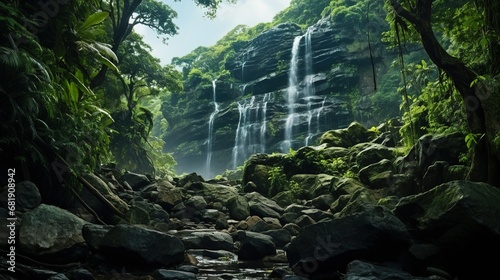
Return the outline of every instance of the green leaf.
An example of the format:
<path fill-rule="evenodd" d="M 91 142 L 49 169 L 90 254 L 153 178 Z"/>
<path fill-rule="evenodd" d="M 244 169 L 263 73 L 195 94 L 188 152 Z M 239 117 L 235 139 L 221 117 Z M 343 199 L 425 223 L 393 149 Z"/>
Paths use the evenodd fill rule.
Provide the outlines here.
<path fill-rule="evenodd" d="M 82 25 L 78 28 L 78 32 L 82 31 L 97 25 L 101 23 L 108 17 L 108 13 L 106 12 L 97 12 L 97 13 L 90 15 Z"/>
<path fill-rule="evenodd" d="M 94 109 L 96 111 L 92 114 L 94 115 L 101 114 L 105 116 L 105 118 L 101 120 L 101 124 L 104 126 L 107 126 L 113 123 L 114 121 L 114 120 L 110 114 L 110 113 L 103 109 L 99 107 L 94 105 L 90 105 L 90 107 Z"/>
<path fill-rule="evenodd" d="M 93 91 L 88 88 L 81 80 L 74 75 L 72 73 L 68 72 L 68 76 L 73 83 L 77 86 L 77 88 L 86 94 L 90 96 L 92 96 L 94 95 Z"/>

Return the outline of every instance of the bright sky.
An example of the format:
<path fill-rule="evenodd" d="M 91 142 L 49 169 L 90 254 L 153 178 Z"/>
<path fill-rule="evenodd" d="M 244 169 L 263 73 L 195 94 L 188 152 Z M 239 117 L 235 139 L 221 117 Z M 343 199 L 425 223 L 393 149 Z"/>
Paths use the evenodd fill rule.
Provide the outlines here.
<path fill-rule="evenodd" d="M 212 19 L 208 19 L 204 14 L 205 10 L 197 6 L 193 0 L 184 0 L 180 2 L 175 2 L 171 0 L 160 0 L 170 6 L 178 13 L 178 17 L 173 21 L 179 28 L 178 35 L 172 37 L 167 40 L 167 45 L 163 44 L 161 39 L 156 38 L 156 34 L 151 30 L 143 26 L 136 26 L 135 30 L 144 37 L 145 42 L 149 44 L 153 49 L 153 56 L 160 58 L 163 64 L 170 63 L 173 57 L 181 57 L 189 53 L 199 46 L 212 46 L 228 32 L 239 24 L 253 26 L 262 22 L 270 22 L 275 14 L 289 6 L 291 0 L 240 0 L 235 4 L 222 3 L 218 10 L 216 18 Z"/>

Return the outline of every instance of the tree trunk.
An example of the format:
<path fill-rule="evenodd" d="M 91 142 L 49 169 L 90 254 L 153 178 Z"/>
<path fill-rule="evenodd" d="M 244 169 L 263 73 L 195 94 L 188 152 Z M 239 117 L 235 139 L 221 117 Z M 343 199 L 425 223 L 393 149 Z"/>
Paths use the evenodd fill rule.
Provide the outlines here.
<path fill-rule="evenodd" d="M 476 82 L 471 87 L 471 84 L 479 77 L 459 59 L 450 55 L 440 44 L 433 31 L 431 22 L 432 14 L 432 0 L 417 0 L 414 12 L 411 12 L 402 7 L 398 0 L 390 0 L 390 3 L 397 15 L 409 21 L 420 35 L 424 48 L 431 60 L 450 77 L 462 98 L 467 112 L 467 121 L 470 132 L 475 133 L 484 134 L 485 138 L 476 145 L 470 177 L 471 180 L 481 181 L 485 181 L 493 185 L 500 186 L 500 175 L 496 174 L 500 171 L 500 154 L 493 140 L 498 135 L 500 128 L 498 119 L 499 113 L 499 97 L 496 89 L 484 85 L 480 82 Z M 483 0 L 487 6 L 489 2 L 496 2 L 492 0 Z M 496 53 L 490 54 L 496 61 L 497 60 Z M 499 4 L 490 4 L 498 9 Z M 483 7 L 488 11 L 488 7 Z M 498 20 L 494 19 L 498 24 Z"/>

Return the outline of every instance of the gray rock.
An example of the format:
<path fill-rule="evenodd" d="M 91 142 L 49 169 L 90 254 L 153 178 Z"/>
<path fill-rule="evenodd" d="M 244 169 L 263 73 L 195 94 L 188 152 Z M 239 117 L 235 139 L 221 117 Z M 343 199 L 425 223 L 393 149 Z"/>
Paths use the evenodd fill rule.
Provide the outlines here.
<path fill-rule="evenodd" d="M 236 220 L 243 220 L 250 216 L 250 209 L 249 205 L 247 201 L 243 196 L 238 195 L 229 199 L 226 204 L 229 213 L 229 217 Z"/>
<path fill-rule="evenodd" d="M 120 179 L 121 181 L 126 183 L 131 186 L 133 190 L 138 191 L 150 184 L 151 182 L 148 178 L 148 177 L 142 174 L 139 174 L 127 171 L 122 175 Z"/>
<path fill-rule="evenodd" d="M 152 275 L 154 280 L 195 280 L 197 279 L 195 274 L 190 272 L 181 271 L 175 270 L 159 269 L 154 271 Z"/>
<path fill-rule="evenodd" d="M 29 181 L 17 182 L 15 188 L 15 203 L 16 211 L 20 211 L 23 212 L 32 209 L 36 208 L 41 202 L 41 196 L 39 191 L 35 184 Z M 8 191 L 6 188 L 0 195 L 0 208 L 4 208 L 7 209 L 8 203 Z"/>
<path fill-rule="evenodd" d="M 65 273 L 66 276 L 71 280 L 94 280 L 96 279 L 92 274 L 91 272 L 85 269 L 76 269 Z"/>
<path fill-rule="evenodd" d="M 232 261 L 236 261 L 237 259 L 237 255 L 231 252 L 222 250 L 216 250 L 196 249 L 190 249 L 186 251 L 186 252 L 191 255 L 198 256 L 202 257 L 206 259 L 218 260 L 219 259 L 226 259 Z"/>
<path fill-rule="evenodd" d="M 246 231 L 238 231 L 236 234 L 236 239 L 241 241 L 241 245 L 237 253 L 239 260 L 255 260 L 264 258 L 265 256 L 276 255 L 276 250 L 275 245 L 271 237 L 267 235 L 259 233 Z"/>
<path fill-rule="evenodd" d="M 203 196 L 192 196 L 183 203 L 187 206 L 185 207 L 190 207 L 196 210 L 202 210 L 206 208 L 207 207 L 207 203 Z"/>
<path fill-rule="evenodd" d="M 400 268 L 396 267 L 390 267 L 379 265 L 357 260 L 355 260 L 348 264 L 346 273 L 343 279 L 348 280 L 397 280 L 423 280 L 428 278 L 414 276 L 404 271 Z"/>
<path fill-rule="evenodd" d="M 245 198 L 248 200 L 250 207 L 251 213 L 252 211 L 252 207 L 253 205 L 254 211 L 262 211 L 261 215 L 262 214 L 271 214 L 271 216 L 266 216 L 269 217 L 279 218 L 279 215 L 284 212 L 283 208 L 280 206 L 274 201 L 256 192 L 251 192 L 253 193 L 249 193 L 245 194 Z M 276 217 L 276 213 L 278 214 Z"/>
<path fill-rule="evenodd" d="M 36 208 L 24 215 L 20 228 L 19 237 L 20 248 L 24 254 L 32 256 L 52 255 L 55 258 L 66 258 L 74 261 L 85 257 L 88 251 L 83 248 L 86 248 L 85 241 L 82 235 L 82 228 L 87 222 L 78 217 L 66 210 L 50 205 L 41 204 Z"/>
<path fill-rule="evenodd" d="M 161 207 L 167 211 L 170 211 L 177 204 L 181 202 L 182 202 L 182 196 L 183 198 L 182 190 L 178 188 L 170 188 L 172 189 L 164 188 L 160 188 L 159 190 L 158 197 L 156 201 Z"/>
<path fill-rule="evenodd" d="M 288 231 L 292 236 L 296 236 L 300 234 L 301 228 L 297 225 L 293 223 L 288 223 L 282 228 Z"/>
<path fill-rule="evenodd" d="M 403 223 L 384 207 L 370 207 L 364 211 L 327 222 L 318 223 L 303 228 L 299 235 L 291 242 L 286 251 L 290 265 L 298 276 L 312 276 L 339 271 L 344 271 L 348 263 L 356 259 L 372 259 L 380 261 L 397 258 L 401 251 L 409 246 L 410 236 Z M 313 271 L 309 268 L 313 265 L 318 269 Z"/>
<path fill-rule="evenodd" d="M 167 266 L 179 263 L 183 261 L 185 248 L 182 242 L 177 237 L 161 232 L 144 228 L 136 225 L 117 225 L 108 231 L 108 232 L 103 238 L 100 247 L 100 252 L 111 260 L 134 265 L 146 264 Z"/>
<path fill-rule="evenodd" d="M 65 274 L 61 273 L 60 273 L 58 274 L 57 274 L 47 279 L 49 280 L 70 280 Z"/>
<path fill-rule="evenodd" d="M 356 162 L 359 167 L 362 168 L 385 159 L 391 160 L 394 159 L 395 155 L 392 149 L 380 144 L 371 144 L 371 145 L 359 152 L 356 157 Z"/>
<path fill-rule="evenodd" d="M 199 249 L 218 250 L 233 251 L 233 240 L 231 236 L 227 233 L 214 231 L 184 231 L 176 233 L 181 239 L 186 249 Z"/>
<path fill-rule="evenodd" d="M 104 237 L 113 226 L 109 226 L 92 224 L 87 224 L 83 226 L 82 231 L 82 235 L 90 249 L 95 252 L 99 252 L 102 241 Z"/>
<path fill-rule="evenodd" d="M 496 262 L 488 256 L 500 250 L 500 221 L 497 216 L 500 211 L 500 189 L 487 184 L 467 181 L 452 181 L 438 186 L 426 192 L 420 194 L 402 198 L 396 206 L 394 212 L 418 237 L 428 240 L 436 240 L 433 244 L 440 248 L 439 256 L 447 260 L 440 265 L 447 271 L 461 279 L 481 279 L 496 271 Z"/>
<path fill-rule="evenodd" d="M 261 233 L 272 237 L 273 241 L 277 248 L 282 248 L 291 241 L 292 234 L 291 236 L 290 232 L 285 229 L 273 229 L 275 230 L 270 230 L 262 232 Z"/>

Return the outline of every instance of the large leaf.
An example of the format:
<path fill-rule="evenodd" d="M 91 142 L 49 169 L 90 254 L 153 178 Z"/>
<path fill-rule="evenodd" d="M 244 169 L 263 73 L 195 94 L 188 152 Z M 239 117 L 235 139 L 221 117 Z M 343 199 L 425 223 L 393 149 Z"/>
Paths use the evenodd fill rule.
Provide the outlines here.
<path fill-rule="evenodd" d="M 94 95 L 93 91 L 86 86 L 82 80 L 81 80 L 76 76 L 69 72 L 67 73 L 68 77 L 77 87 L 80 90 L 89 96 L 93 96 Z"/>
<path fill-rule="evenodd" d="M 107 126 L 114 122 L 114 120 L 110 114 L 110 113 L 103 109 L 99 107 L 94 105 L 90 105 L 91 108 L 96 111 L 92 114 L 95 115 L 101 114 L 105 116 L 103 117 L 105 118 L 101 119 L 101 123 L 103 126 Z"/>
<path fill-rule="evenodd" d="M 82 25 L 78 28 L 78 32 L 88 29 L 101 23 L 108 17 L 108 13 L 106 12 L 97 12 L 97 13 L 90 15 Z"/>

